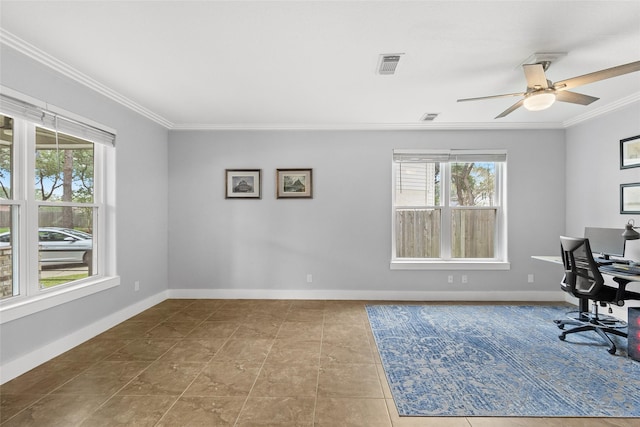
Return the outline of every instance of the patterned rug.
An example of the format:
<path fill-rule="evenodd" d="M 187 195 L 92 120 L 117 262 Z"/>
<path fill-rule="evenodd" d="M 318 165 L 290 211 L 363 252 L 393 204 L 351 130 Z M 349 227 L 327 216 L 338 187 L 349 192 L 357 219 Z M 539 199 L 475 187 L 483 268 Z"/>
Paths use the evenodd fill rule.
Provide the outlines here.
<path fill-rule="evenodd" d="M 626 339 L 614 339 L 618 348 L 617 355 L 610 355 L 595 333 L 570 334 L 564 342 L 558 339 L 559 330 L 552 320 L 564 318 L 569 307 L 526 306 L 407 305 L 368 305 L 367 311 L 372 329 L 396 406 L 401 416 L 565 416 L 588 417 L 640 417 L 640 364 L 626 357 Z"/>

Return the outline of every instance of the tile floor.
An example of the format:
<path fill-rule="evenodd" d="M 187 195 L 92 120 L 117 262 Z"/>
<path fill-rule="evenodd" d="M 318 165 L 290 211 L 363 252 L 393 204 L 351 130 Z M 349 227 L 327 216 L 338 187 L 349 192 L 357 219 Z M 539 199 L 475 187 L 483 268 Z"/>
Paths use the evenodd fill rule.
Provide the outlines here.
<path fill-rule="evenodd" d="M 581 427 L 600 426 L 639 426 L 639 419 L 533 418 L 480 418 L 476 417 L 422 418 L 399 418 L 390 394 L 368 324 L 363 301 L 219 300 L 167 300 L 0 387 L 0 420 L 3 426 L 239 426 L 406 426 L 470 427 L 533 426 Z"/>

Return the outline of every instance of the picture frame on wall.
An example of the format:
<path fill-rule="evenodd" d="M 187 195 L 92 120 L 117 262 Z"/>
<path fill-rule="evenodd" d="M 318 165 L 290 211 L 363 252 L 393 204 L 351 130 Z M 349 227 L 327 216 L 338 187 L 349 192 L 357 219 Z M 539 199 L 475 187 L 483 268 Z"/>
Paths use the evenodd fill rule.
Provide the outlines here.
<path fill-rule="evenodd" d="M 278 199 L 285 198 L 312 198 L 313 194 L 312 169 L 308 168 L 304 169 L 299 168 L 297 169 L 276 169 L 276 196 Z"/>
<path fill-rule="evenodd" d="M 640 214 L 640 183 L 631 183 L 627 184 L 620 184 L 620 214 Z"/>
<path fill-rule="evenodd" d="M 225 169 L 225 199 L 261 199 L 261 169 Z"/>
<path fill-rule="evenodd" d="M 640 135 L 631 137 L 620 140 L 620 169 L 624 169 L 631 168 L 640 167 Z"/>

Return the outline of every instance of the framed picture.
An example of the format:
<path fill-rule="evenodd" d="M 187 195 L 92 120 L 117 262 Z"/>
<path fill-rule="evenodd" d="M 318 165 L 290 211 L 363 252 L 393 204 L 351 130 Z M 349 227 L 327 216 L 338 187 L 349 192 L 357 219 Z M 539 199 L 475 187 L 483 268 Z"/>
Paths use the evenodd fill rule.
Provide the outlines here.
<path fill-rule="evenodd" d="M 620 214 L 640 214 L 640 183 L 632 183 L 628 184 L 620 184 Z"/>
<path fill-rule="evenodd" d="M 312 169 L 277 169 L 276 173 L 277 193 L 277 198 L 312 198 Z"/>
<path fill-rule="evenodd" d="M 225 188 L 225 198 L 248 198 L 261 199 L 261 169 L 226 169 Z"/>
<path fill-rule="evenodd" d="M 640 135 L 620 140 L 620 169 L 632 168 L 636 167 L 640 167 Z"/>

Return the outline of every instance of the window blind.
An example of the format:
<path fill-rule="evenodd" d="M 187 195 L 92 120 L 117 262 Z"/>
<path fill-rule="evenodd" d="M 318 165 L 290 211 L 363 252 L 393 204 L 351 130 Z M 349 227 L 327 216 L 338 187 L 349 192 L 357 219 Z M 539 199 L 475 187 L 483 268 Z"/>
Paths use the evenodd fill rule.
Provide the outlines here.
<path fill-rule="evenodd" d="M 407 163 L 417 162 L 422 163 L 449 162 L 502 162 L 506 161 L 507 154 L 505 150 L 435 150 L 431 151 L 425 150 L 403 150 L 393 150 L 393 158 L 394 162 Z"/>
<path fill-rule="evenodd" d="M 87 123 L 90 121 L 72 117 L 71 114 L 66 114 L 41 106 L 9 96 L 5 94 L 0 94 L 0 111 L 8 116 L 27 120 L 45 128 L 97 143 L 99 143 L 110 146 L 115 146 L 115 133 L 102 129 L 97 124 Z"/>

